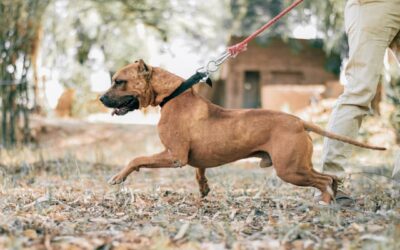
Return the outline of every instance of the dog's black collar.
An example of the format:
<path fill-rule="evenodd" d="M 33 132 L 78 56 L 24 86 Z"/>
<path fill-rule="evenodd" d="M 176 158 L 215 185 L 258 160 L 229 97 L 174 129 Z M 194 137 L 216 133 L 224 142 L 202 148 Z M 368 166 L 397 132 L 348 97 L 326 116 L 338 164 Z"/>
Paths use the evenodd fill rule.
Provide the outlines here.
<path fill-rule="evenodd" d="M 163 99 L 163 100 L 159 105 L 162 107 L 169 101 L 174 98 L 176 97 L 185 91 L 190 88 L 194 85 L 200 82 L 200 80 L 208 76 L 206 75 L 208 74 L 201 72 L 196 72 L 195 74 L 190 77 L 190 78 L 183 82 L 182 83 L 173 93 Z M 212 87 L 212 83 L 210 79 L 211 78 L 207 78 L 206 83 L 211 87 Z"/>

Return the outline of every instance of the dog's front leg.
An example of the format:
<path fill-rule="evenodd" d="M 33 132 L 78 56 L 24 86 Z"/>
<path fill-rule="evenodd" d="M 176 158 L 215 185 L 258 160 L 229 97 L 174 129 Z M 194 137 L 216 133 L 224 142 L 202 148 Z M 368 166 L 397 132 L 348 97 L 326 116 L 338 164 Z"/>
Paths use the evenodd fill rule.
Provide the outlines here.
<path fill-rule="evenodd" d="M 131 172 L 135 171 L 139 171 L 140 168 L 174 168 L 181 167 L 187 164 L 187 155 L 178 156 L 174 156 L 169 150 L 164 151 L 164 152 L 150 156 L 146 157 L 138 157 L 133 160 L 124 168 L 117 174 L 112 177 L 108 182 L 109 184 L 113 185 L 118 184 L 123 182 Z"/>
<path fill-rule="evenodd" d="M 202 198 L 206 196 L 207 196 L 210 191 L 210 188 L 209 188 L 207 179 L 205 175 L 206 168 L 197 168 L 196 171 L 196 179 L 199 185 L 199 188 L 201 195 Z"/>

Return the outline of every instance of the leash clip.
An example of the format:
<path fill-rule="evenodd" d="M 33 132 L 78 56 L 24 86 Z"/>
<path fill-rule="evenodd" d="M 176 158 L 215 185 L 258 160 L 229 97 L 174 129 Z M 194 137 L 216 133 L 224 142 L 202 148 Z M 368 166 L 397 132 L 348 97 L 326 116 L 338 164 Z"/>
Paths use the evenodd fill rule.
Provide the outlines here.
<path fill-rule="evenodd" d="M 205 80 L 210 77 L 208 76 L 210 75 L 218 70 L 219 66 L 227 60 L 231 55 L 227 49 L 223 54 L 218 57 L 217 59 L 211 60 L 204 66 L 196 70 L 198 71 L 195 72 L 198 72 L 206 74 L 206 76 L 202 79 Z"/>

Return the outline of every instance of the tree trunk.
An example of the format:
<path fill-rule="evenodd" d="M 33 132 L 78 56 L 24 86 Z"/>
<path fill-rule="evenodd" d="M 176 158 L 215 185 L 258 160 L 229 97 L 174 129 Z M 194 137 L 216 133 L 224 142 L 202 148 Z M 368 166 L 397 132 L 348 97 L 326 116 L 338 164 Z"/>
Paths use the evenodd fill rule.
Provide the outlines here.
<path fill-rule="evenodd" d="M 40 24 L 35 32 L 35 36 L 33 40 L 31 51 L 31 57 L 33 76 L 33 110 L 37 112 L 41 111 L 41 106 L 42 104 L 40 99 L 39 88 L 39 82 L 38 67 L 37 63 L 41 40 L 42 40 L 43 30 L 42 25 Z"/>
<path fill-rule="evenodd" d="M 7 87 L 6 85 L 2 85 L 1 87 L 2 91 L 2 129 L 2 145 L 6 146 L 8 144 L 7 141 L 7 133 L 8 129 L 7 124 L 7 111 L 8 107 L 6 95 L 7 91 Z M 2 82 L 1 84 L 3 84 Z"/>
<path fill-rule="evenodd" d="M 16 91 L 16 86 L 14 85 L 10 85 L 9 96 L 8 107 L 9 105 L 8 113 L 9 111 L 9 122 L 8 120 L 9 126 L 9 145 L 14 145 L 16 141 L 16 105 L 15 101 Z"/>
<path fill-rule="evenodd" d="M 27 73 L 33 62 L 34 84 L 34 106 L 40 104 L 38 90 L 39 79 L 37 69 L 37 59 L 42 30 L 41 25 L 42 17 L 47 6 L 51 0 L 8 0 L 0 2 L 0 55 L 2 56 L 0 66 L 1 113 L 1 142 L 3 147 L 13 147 L 19 141 L 29 142 L 30 138 L 29 121 L 29 112 L 28 108 L 29 100 L 29 90 L 27 80 Z M 18 68 L 23 72 L 16 72 Z"/>

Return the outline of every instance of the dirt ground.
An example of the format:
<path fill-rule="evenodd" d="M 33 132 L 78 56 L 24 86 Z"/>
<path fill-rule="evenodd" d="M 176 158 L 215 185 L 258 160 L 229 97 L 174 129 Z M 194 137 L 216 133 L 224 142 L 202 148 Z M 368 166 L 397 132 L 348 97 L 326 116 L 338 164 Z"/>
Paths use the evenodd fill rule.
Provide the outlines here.
<path fill-rule="evenodd" d="M 359 149 L 351 160 L 351 173 L 347 186 L 356 200 L 354 207 L 342 208 L 334 204 L 330 206 L 321 206 L 313 202 L 313 189 L 297 187 L 284 183 L 276 177 L 273 169 L 260 169 L 256 160 L 241 161 L 207 171 L 211 191 L 208 197 L 200 199 L 194 169 L 189 166 L 178 169 L 144 170 L 132 174 L 122 186 L 109 186 L 105 181 L 135 156 L 154 153 L 162 149 L 154 126 L 136 125 L 95 124 L 71 120 L 36 120 L 36 137 L 41 146 L 0 152 L 0 249 L 400 249 L 400 180 L 391 178 L 393 151 L 377 152 Z M 321 138 L 315 137 L 314 165 L 320 166 Z"/>

